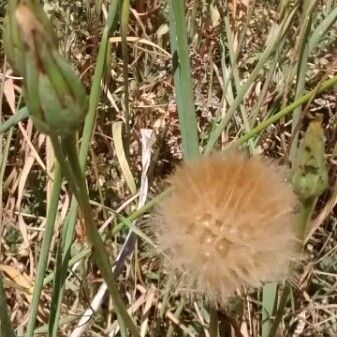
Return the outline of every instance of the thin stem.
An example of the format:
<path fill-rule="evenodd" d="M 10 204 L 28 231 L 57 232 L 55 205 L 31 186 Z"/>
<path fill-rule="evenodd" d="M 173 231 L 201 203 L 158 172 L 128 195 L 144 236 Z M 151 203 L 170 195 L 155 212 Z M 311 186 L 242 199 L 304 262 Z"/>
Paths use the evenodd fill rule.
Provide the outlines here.
<path fill-rule="evenodd" d="M 314 207 L 315 203 L 315 198 L 310 198 L 312 199 L 303 200 L 302 203 L 298 228 L 298 234 L 301 241 L 300 245 L 298 249 L 301 251 L 305 234 L 307 231 L 307 225 L 311 217 L 312 211 Z M 290 293 L 291 293 L 291 289 L 289 285 L 286 285 L 283 290 L 279 304 L 276 312 L 275 319 L 270 330 L 268 337 L 272 337 L 276 336 L 277 330 L 283 316 L 284 310 L 288 302 Z"/>
<path fill-rule="evenodd" d="M 112 267 L 104 243 L 101 238 L 95 225 L 86 186 L 84 174 L 81 169 L 77 154 L 75 139 L 72 135 L 71 137 L 62 140 L 61 145 L 54 139 L 52 139 L 56 156 L 64 154 L 66 159 L 60 157 L 60 165 L 77 200 L 84 218 L 88 240 L 92 246 L 93 253 L 93 257 L 108 287 L 115 305 L 117 314 L 123 320 L 122 324 L 125 324 L 131 332 L 134 337 L 138 337 L 140 336 L 137 328 L 128 313 L 125 305 L 118 291 L 117 285 L 113 278 Z"/>
<path fill-rule="evenodd" d="M 230 146 L 235 146 L 243 144 L 253 137 L 255 136 L 268 127 L 285 116 L 293 111 L 298 107 L 309 101 L 316 93 L 319 94 L 337 84 L 337 76 L 335 76 L 330 79 L 322 83 L 318 90 L 316 88 L 308 93 L 302 96 L 286 107 L 267 119 L 262 122 L 253 129 L 248 132 L 241 137 L 236 141 L 230 144 Z"/>
<path fill-rule="evenodd" d="M 130 128 L 130 117 L 129 94 L 129 90 L 128 67 L 128 52 L 127 39 L 129 19 L 129 9 L 130 5 L 129 0 L 123 0 L 121 12 L 121 17 L 120 21 L 121 25 L 120 29 L 122 42 L 122 48 L 123 70 L 124 96 L 124 107 L 125 129 L 124 146 L 126 150 L 126 156 L 129 160 L 129 154 Z"/>

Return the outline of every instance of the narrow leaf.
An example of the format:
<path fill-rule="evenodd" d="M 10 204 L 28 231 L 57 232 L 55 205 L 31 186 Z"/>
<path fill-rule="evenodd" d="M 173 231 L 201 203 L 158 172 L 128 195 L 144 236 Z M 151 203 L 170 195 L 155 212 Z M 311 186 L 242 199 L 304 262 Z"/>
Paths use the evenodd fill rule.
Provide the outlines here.
<path fill-rule="evenodd" d="M 171 52 L 173 60 L 174 81 L 179 119 L 182 139 L 183 151 L 185 159 L 193 159 L 199 155 L 197 127 L 192 86 L 192 79 L 188 51 L 186 27 L 184 13 L 184 2 L 182 1 L 169 0 L 170 39 L 171 47 Z"/>

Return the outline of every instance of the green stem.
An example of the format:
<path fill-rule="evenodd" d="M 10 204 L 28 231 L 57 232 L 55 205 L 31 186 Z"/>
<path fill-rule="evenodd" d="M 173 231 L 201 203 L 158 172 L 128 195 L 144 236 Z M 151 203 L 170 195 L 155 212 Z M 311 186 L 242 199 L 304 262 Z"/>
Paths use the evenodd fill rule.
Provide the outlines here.
<path fill-rule="evenodd" d="M 94 260 L 100 270 L 110 292 L 116 308 L 116 311 L 123 324 L 129 329 L 134 337 L 138 337 L 140 336 L 137 328 L 128 313 L 125 305 L 118 291 L 117 285 L 113 277 L 112 268 L 104 243 L 101 238 L 95 225 L 86 186 L 85 178 L 80 166 L 77 154 L 75 138 L 73 136 L 61 140 L 61 146 L 54 138 L 52 140 L 55 151 L 57 157 L 63 154 L 64 157 L 59 160 L 63 172 L 79 204 L 85 223 L 88 240 L 92 247 Z"/>
<path fill-rule="evenodd" d="M 299 225 L 298 227 L 299 237 L 301 241 L 302 242 L 303 242 L 307 232 L 308 226 L 308 224 L 311 218 L 312 212 L 314 208 L 316 202 L 316 198 L 308 198 L 310 199 L 303 200 L 300 215 Z"/>
<path fill-rule="evenodd" d="M 300 214 L 298 229 L 298 235 L 301 242 L 299 247 L 299 251 L 303 250 L 302 249 L 302 243 L 304 239 L 305 235 L 307 231 L 307 226 L 311 217 L 312 211 L 314 207 L 315 203 L 315 198 L 310 198 L 312 199 L 303 200 L 301 209 Z M 277 332 L 278 327 L 282 319 L 285 308 L 288 302 L 290 293 L 291 293 L 291 289 L 289 285 L 286 285 L 283 290 L 279 304 L 277 310 L 274 321 L 270 330 L 268 337 L 275 337 Z"/>
<path fill-rule="evenodd" d="M 245 134 L 236 141 L 230 144 L 230 146 L 235 146 L 243 144 L 256 135 L 274 123 L 287 115 L 293 111 L 298 107 L 302 105 L 307 102 L 313 98 L 315 94 L 319 94 L 325 91 L 333 86 L 337 84 L 337 76 L 335 76 L 330 79 L 322 83 L 318 90 L 316 88 L 304 95 L 295 100 L 295 101 L 269 118 L 260 123 L 259 125 Z M 206 147 L 205 152 L 207 153 L 212 150 L 215 143 L 217 138 L 220 136 L 222 129 L 221 127 L 222 123 L 221 122 L 217 128 L 217 137 L 216 139 L 210 139 Z M 218 130 L 220 127 L 221 130 Z"/>

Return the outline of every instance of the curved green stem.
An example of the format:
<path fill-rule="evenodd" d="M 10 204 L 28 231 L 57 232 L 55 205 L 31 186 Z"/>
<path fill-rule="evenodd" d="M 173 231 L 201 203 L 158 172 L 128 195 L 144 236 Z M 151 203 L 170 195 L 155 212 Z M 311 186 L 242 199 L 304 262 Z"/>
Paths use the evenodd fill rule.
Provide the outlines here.
<path fill-rule="evenodd" d="M 81 169 L 77 154 L 75 135 L 70 137 L 64 138 L 59 141 L 52 137 L 52 141 L 56 155 L 59 161 L 62 170 L 78 202 L 82 214 L 85 221 L 86 230 L 89 243 L 92 245 L 93 257 L 99 269 L 100 270 L 110 292 L 115 305 L 117 314 L 122 321 L 122 322 L 131 332 L 134 337 L 138 337 L 140 336 L 137 328 L 128 313 L 125 305 L 120 294 L 119 294 L 117 285 L 113 277 L 112 268 L 104 243 L 101 238 L 95 225 L 87 191 L 85 179 L 84 175 Z"/>
<path fill-rule="evenodd" d="M 298 236 L 301 241 L 299 248 L 300 252 L 302 249 L 302 243 L 304 239 L 305 235 L 307 231 L 307 226 L 311 216 L 315 203 L 315 198 L 310 198 L 302 201 L 302 205 L 300 215 L 298 230 Z M 286 285 L 282 292 L 280 300 L 275 317 L 274 321 L 269 332 L 268 337 L 275 337 L 277 332 L 278 327 L 281 321 L 283 316 L 284 310 L 288 302 L 291 291 L 290 285 Z"/>
<path fill-rule="evenodd" d="M 316 88 L 304 95 L 300 97 L 286 107 L 262 122 L 254 128 L 245 134 L 236 141 L 231 143 L 230 147 L 244 144 L 244 143 L 264 130 L 271 125 L 295 110 L 295 109 L 311 100 L 315 95 L 323 92 L 337 84 L 337 76 L 335 76 L 330 79 L 326 81 L 325 80 L 318 89 Z M 212 151 L 216 141 L 223 131 L 222 124 L 219 124 L 216 130 L 216 138 L 210 139 L 205 149 L 205 153 L 208 153 Z"/>

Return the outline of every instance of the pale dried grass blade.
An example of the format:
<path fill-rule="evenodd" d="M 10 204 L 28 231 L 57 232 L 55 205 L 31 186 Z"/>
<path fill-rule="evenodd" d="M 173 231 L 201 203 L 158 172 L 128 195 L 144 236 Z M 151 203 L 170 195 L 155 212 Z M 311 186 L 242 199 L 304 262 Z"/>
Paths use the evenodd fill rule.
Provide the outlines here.
<path fill-rule="evenodd" d="M 120 166 L 122 172 L 129 189 L 132 194 L 136 193 L 136 186 L 135 181 L 128 162 L 124 148 L 122 131 L 123 129 L 123 122 L 115 122 L 112 126 L 112 135 L 116 153 Z"/>

